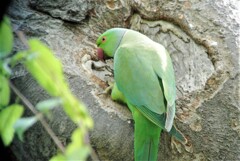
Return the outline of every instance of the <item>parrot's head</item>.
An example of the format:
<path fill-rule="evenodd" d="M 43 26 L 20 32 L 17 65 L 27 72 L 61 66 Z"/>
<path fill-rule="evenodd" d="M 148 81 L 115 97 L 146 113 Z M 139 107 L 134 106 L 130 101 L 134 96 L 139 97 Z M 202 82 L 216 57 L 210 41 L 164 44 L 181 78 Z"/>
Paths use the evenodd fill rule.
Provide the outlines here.
<path fill-rule="evenodd" d="M 98 48 L 97 53 L 98 53 L 98 57 L 100 60 L 104 60 L 108 58 L 114 57 L 115 52 L 117 49 L 122 39 L 122 38 L 127 30 L 128 29 L 120 28 L 113 28 L 111 29 L 110 29 L 105 32 L 98 38 L 96 43 L 97 43 Z"/>

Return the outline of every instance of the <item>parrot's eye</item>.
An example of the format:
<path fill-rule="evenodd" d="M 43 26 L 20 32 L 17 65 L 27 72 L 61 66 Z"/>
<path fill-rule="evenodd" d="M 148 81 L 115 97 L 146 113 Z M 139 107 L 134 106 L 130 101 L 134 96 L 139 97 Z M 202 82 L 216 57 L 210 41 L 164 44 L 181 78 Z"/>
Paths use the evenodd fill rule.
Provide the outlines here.
<path fill-rule="evenodd" d="M 106 36 L 102 37 L 102 42 L 105 42 L 106 41 L 106 37 L 104 37 Z"/>

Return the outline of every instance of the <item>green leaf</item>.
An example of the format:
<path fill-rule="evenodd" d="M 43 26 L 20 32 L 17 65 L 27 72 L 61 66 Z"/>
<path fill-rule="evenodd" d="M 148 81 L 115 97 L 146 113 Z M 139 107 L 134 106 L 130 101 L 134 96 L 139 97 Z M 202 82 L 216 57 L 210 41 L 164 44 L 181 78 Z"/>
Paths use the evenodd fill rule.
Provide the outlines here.
<path fill-rule="evenodd" d="M 10 20 L 5 16 L 0 24 L 0 58 L 5 56 L 11 52 L 13 45 L 13 36 L 11 27 Z"/>
<path fill-rule="evenodd" d="M 91 151 L 89 144 L 84 142 L 86 140 L 82 139 L 85 138 L 85 132 L 81 130 L 84 130 L 80 128 L 76 128 L 73 133 L 71 138 L 72 142 L 67 146 L 66 151 L 66 156 L 68 161 L 77 160 L 86 160 Z"/>
<path fill-rule="evenodd" d="M 89 144 L 84 142 L 85 140 L 83 139 L 85 134 L 84 130 L 80 128 L 76 128 L 72 134 L 71 138 L 71 142 L 66 148 L 66 152 L 63 154 L 59 153 L 55 156 L 54 156 L 49 160 L 52 161 L 85 161 L 89 155 L 91 151 L 90 145 Z"/>
<path fill-rule="evenodd" d="M 30 49 L 28 53 L 28 58 L 29 58 L 25 63 L 27 69 L 33 76 L 38 82 L 47 92 L 53 96 L 59 96 L 61 95 L 63 90 L 67 88 L 67 84 L 65 83 L 62 68 L 62 66 L 59 60 L 57 59 L 49 48 L 38 40 L 34 39 L 30 39 L 32 40 L 29 40 L 29 45 Z"/>
<path fill-rule="evenodd" d="M 37 117 L 35 116 L 31 117 L 25 118 L 20 118 L 19 121 L 18 119 L 14 126 L 14 128 L 17 134 L 19 139 L 22 141 L 23 141 L 23 135 L 26 130 L 30 128 L 33 124 L 37 122 Z"/>
<path fill-rule="evenodd" d="M 28 53 L 25 51 L 19 51 L 21 52 L 16 52 L 18 53 L 14 54 L 13 58 L 12 56 L 9 63 L 11 66 L 12 67 L 13 67 L 20 62 L 26 58 Z"/>
<path fill-rule="evenodd" d="M 65 91 L 62 97 L 63 101 L 63 108 L 65 112 L 72 120 L 75 123 L 80 127 L 86 131 L 89 129 L 93 128 L 93 121 L 91 117 L 90 117 L 84 104 L 80 102 L 72 95 L 70 91 Z M 82 134 L 82 139 L 84 139 L 84 137 Z M 80 135 L 79 137 L 81 137 Z"/>
<path fill-rule="evenodd" d="M 14 131 L 15 131 L 13 127 L 16 122 L 21 116 L 23 113 L 23 107 L 21 105 L 15 104 L 13 104 L 3 109 L 0 113 L 0 134 L 2 139 L 5 146 L 7 146 L 11 143 L 14 136 Z"/>
<path fill-rule="evenodd" d="M 54 156 L 49 160 L 52 161 L 67 161 L 67 158 L 62 154 L 60 153 L 55 156 Z"/>
<path fill-rule="evenodd" d="M 2 107 L 7 106 L 9 104 L 10 96 L 10 90 L 8 82 L 8 79 L 2 75 L 0 73 L 0 110 L 1 108 Z"/>
<path fill-rule="evenodd" d="M 9 63 L 10 59 L 5 59 L 3 63 L 2 70 L 3 68 L 3 74 L 7 75 L 11 75 L 12 73 L 12 71 L 10 67 L 9 68 Z"/>
<path fill-rule="evenodd" d="M 89 116 L 86 108 L 85 105 L 80 102 L 69 92 L 65 91 L 64 93 L 63 100 L 63 106 L 64 110 L 68 116 L 72 119 L 73 122 L 80 126 L 84 128 L 93 128 L 93 121 L 90 116 Z"/>
<path fill-rule="evenodd" d="M 39 102 L 36 106 L 37 109 L 42 112 L 46 114 L 48 114 L 50 110 L 51 110 L 55 107 L 61 104 L 62 102 L 63 101 L 59 98 L 52 98 L 54 99 L 50 99 L 43 101 Z"/>

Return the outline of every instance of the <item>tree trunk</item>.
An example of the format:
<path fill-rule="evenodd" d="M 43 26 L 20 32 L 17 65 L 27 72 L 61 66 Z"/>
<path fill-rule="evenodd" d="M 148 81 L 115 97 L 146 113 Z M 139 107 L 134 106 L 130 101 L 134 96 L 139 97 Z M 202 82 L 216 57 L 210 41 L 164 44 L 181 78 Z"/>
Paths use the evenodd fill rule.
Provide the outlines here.
<path fill-rule="evenodd" d="M 165 46 L 171 55 L 174 65 L 177 87 L 177 101 L 176 126 L 188 137 L 188 143 L 184 146 L 173 141 L 165 132 L 161 137 L 161 142 L 158 160 L 164 161 L 169 160 L 173 161 L 190 160 L 209 160 L 213 161 L 228 160 L 240 160 L 240 135 L 239 52 L 240 3 L 236 0 L 223 1 L 211 0 L 196 1 L 181 0 L 177 1 L 157 0 L 136 0 L 132 1 L 124 0 L 119 1 L 111 0 L 91 0 L 85 1 L 45 0 L 14 0 L 8 12 L 15 30 L 22 30 L 28 38 L 37 37 L 46 43 L 56 54 L 63 64 L 65 73 L 74 94 L 86 104 L 91 115 L 95 122 L 95 127 L 90 136 L 92 145 L 101 160 L 133 160 L 133 123 L 131 115 L 127 107 L 114 102 L 110 99 L 109 95 L 97 95 L 107 87 L 107 81 L 113 81 L 112 72 L 105 67 L 102 72 L 96 69 L 104 65 L 96 60 L 96 47 L 95 43 L 98 36 L 106 30 L 115 27 L 122 27 L 134 29 L 146 35 L 155 41 Z M 43 129 L 39 123 L 26 132 L 24 144 L 15 138 L 12 148 L 19 161 L 26 160 L 47 160 L 57 151 L 56 147 Z M 34 104 L 49 97 L 20 65 L 15 70 L 13 78 L 15 84 L 28 99 Z M 50 122 L 51 126 L 64 144 L 69 141 L 70 132 L 75 128 L 61 109 L 56 109 Z M 16 38 L 15 48 L 16 52 L 24 47 Z M 107 65 L 112 69 L 112 61 L 108 61 Z M 25 115 L 32 115 L 29 111 Z"/>

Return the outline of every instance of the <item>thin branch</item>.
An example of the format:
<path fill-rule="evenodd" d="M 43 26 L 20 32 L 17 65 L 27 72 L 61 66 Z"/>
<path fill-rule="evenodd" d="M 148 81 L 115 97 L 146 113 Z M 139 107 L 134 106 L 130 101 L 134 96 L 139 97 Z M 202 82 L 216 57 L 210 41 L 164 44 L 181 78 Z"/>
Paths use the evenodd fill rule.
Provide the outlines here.
<path fill-rule="evenodd" d="M 91 151 L 90 155 L 92 160 L 95 161 L 100 161 L 94 149 L 91 147 Z"/>
<path fill-rule="evenodd" d="M 23 32 L 21 31 L 17 31 L 16 33 L 19 38 L 26 48 L 29 49 L 29 47 L 26 37 L 25 37 Z"/>
<path fill-rule="evenodd" d="M 65 148 L 58 138 L 52 130 L 48 124 L 43 117 L 42 114 L 38 112 L 35 108 L 21 92 L 13 85 L 11 81 L 9 81 L 9 83 L 10 87 L 15 94 L 20 98 L 27 108 L 31 110 L 32 111 L 34 115 L 38 116 L 41 115 L 42 117 L 38 117 L 39 122 L 40 121 L 44 128 L 53 140 L 54 142 L 61 151 L 63 153 L 65 152 Z"/>
<path fill-rule="evenodd" d="M 90 146 L 91 149 L 91 151 L 90 156 L 93 161 L 100 161 L 100 159 L 99 159 L 97 154 L 93 147 Z M 90 145 L 89 133 L 88 135 L 88 132 L 85 136 L 85 140 L 86 144 L 89 144 Z"/>

